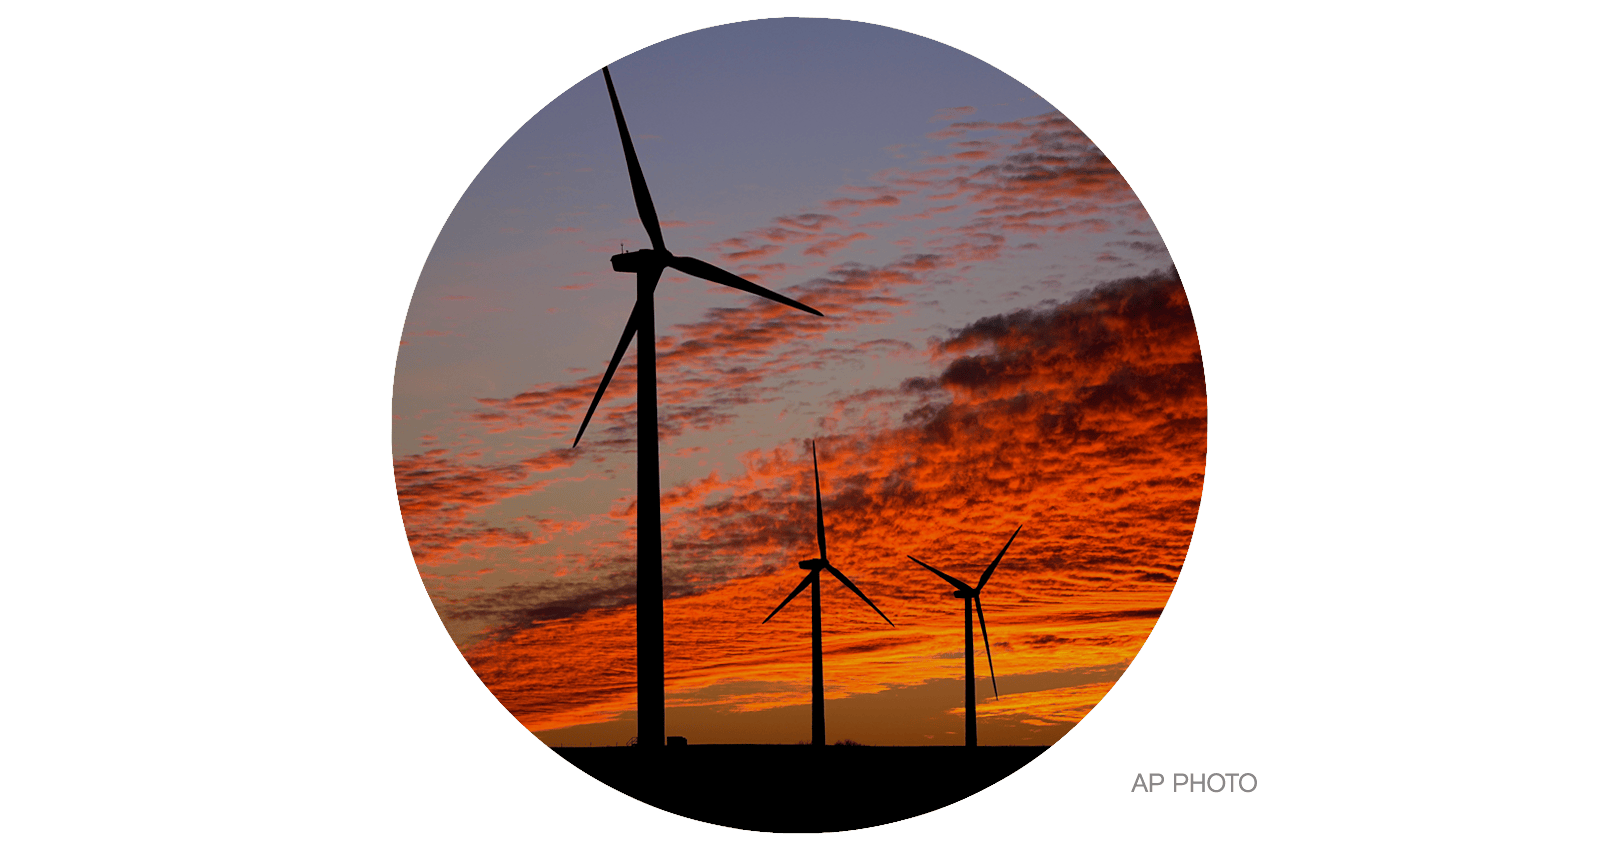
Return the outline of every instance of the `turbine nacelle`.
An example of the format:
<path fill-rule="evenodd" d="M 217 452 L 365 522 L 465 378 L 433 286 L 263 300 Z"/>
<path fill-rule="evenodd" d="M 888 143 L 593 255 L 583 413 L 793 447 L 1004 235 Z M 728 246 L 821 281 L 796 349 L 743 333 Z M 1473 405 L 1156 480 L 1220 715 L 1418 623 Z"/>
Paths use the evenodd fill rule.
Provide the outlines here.
<path fill-rule="evenodd" d="M 829 565 L 827 561 L 820 558 L 810 559 L 799 561 L 798 565 L 801 569 L 813 572 L 817 572 L 821 570 L 826 569 Z"/>
<path fill-rule="evenodd" d="M 614 271 L 621 273 L 630 273 L 659 272 L 670 264 L 674 256 L 668 251 L 649 248 L 636 251 L 625 251 L 610 258 Z"/>

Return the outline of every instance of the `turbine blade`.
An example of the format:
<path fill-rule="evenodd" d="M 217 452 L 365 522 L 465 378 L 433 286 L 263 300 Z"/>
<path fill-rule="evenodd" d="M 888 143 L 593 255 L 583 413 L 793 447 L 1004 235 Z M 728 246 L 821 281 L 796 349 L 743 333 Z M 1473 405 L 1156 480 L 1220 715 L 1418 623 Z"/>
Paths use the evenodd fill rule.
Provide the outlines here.
<path fill-rule="evenodd" d="M 639 308 L 637 301 L 628 320 L 622 336 L 579 429 L 573 444 L 575 448 L 587 427 L 626 350 L 636 334 L 638 329 Z"/>
<path fill-rule="evenodd" d="M 607 66 L 603 68 L 603 72 L 621 138 L 634 197 L 641 220 L 650 237 L 653 249 L 665 251 L 659 221 L 643 176 Z"/>
<path fill-rule="evenodd" d="M 820 553 L 820 558 L 825 561 L 827 560 L 826 542 L 821 499 L 820 494 L 820 480 L 817 465 L 815 438 L 812 442 L 812 449 L 814 465 L 814 481 L 816 497 L 817 519 L 817 537 Z"/>
<path fill-rule="evenodd" d="M 814 571 L 808 571 L 806 576 L 799 584 L 774 610 L 767 618 L 762 621 L 762 625 L 767 622 L 800 593 L 813 581 L 815 580 L 818 573 Z"/>
<path fill-rule="evenodd" d="M 1011 537 L 991 564 L 983 574 L 976 590 L 981 591 L 995 570 L 998 564 L 1019 532 L 1022 526 L 1020 524 Z"/>
<path fill-rule="evenodd" d="M 991 682 L 996 699 L 998 699 L 998 694 L 989 642 L 980 599 L 975 595 L 973 600 L 976 607 L 983 635 L 986 655 L 991 673 Z"/>
<path fill-rule="evenodd" d="M 929 565 L 913 557 L 907 556 L 913 561 L 931 571 L 958 589 L 969 591 L 973 589 L 968 585 Z"/>
<path fill-rule="evenodd" d="M 893 627 L 894 625 L 860 589 L 854 584 L 841 572 L 830 564 L 825 568 L 847 587 L 864 601 L 887 622 Z"/>
<path fill-rule="evenodd" d="M 690 257 L 672 256 L 666 261 L 669 266 L 687 274 L 738 289 L 817 316 L 824 316 L 821 312 L 802 303 L 786 297 L 703 261 Z"/>

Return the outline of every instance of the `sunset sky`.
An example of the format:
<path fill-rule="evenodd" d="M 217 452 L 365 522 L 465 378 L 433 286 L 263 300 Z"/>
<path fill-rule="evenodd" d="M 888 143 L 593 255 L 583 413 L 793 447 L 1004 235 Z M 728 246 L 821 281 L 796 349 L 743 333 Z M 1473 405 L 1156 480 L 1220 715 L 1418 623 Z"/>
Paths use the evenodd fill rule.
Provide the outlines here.
<path fill-rule="evenodd" d="M 907 559 L 909 554 L 973 583 L 1018 524 L 1023 529 L 983 595 L 1001 699 L 980 699 L 980 743 L 1052 743 L 1099 700 L 1143 644 L 1182 566 L 1201 492 L 1207 442 L 1204 378 L 1188 303 L 1156 227 L 1106 157 L 1068 120 L 1018 82 L 959 52 L 902 32 L 859 24 L 788 20 L 731 25 L 666 41 L 609 66 L 671 251 L 710 261 L 823 311 L 820 319 L 669 270 L 657 290 L 669 733 L 698 742 L 792 743 L 809 739 L 810 625 L 804 598 L 763 626 L 761 621 L 801 577 L 795 562 L 815 555 L 809 440 L 817 439 L 831 559 L 896 623 L 893 629 L 831 580 L 824 582 L 824 647 L 830 736 L 874 744 L 961 743 L 962 609 L 945 584 Z M 604 84 L 597 67 L 527 123 L 485 167 L 444 226 L 413 297 L 396 369 L 394 451 L 398 491 L 417 566 L 446 627 L 482 679 L 520 721 L 548 744 L 616 743 L 633 733 L 634 355 L 626 357 L 579 449 L 571 441 L 632 306 L 633 278 L 610 270 L 608 255 L 645 246 Z"/>

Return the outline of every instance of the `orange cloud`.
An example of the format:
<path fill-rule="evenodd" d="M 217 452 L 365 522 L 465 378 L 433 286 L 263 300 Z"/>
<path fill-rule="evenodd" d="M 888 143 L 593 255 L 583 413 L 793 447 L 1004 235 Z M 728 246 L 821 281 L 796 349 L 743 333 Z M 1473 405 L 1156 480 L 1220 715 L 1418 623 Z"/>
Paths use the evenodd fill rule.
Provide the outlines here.
<path fill-rule="evenodd" d="M 984 318 L 950 335 L 928 350 L 938 372 L 851 401 L 906 409 L 896 428 L 823 436 L 819 450 L 831 558 L 897 623 L 893 630 L 831 580 L 824 584 L 828 694 L 842 701 L 944 691 L 929 684 L 960 677 L 961 607 L 941 581 L 908 560 L 911 554 L 968 581 L 974 580 L 1017 524 L 1023 528 L 983 597 L 1003 700 L 982 710 L 1018 737 L 1040 728 L 1062 733 L 1096 702 L 1141 645 L 1182 567 L 1205 473 L 1205 396 L 1198 344 L 1181 284 L 1171 272 L 1109 284 L 1069 303 Z M 682 711 L 773 712 L 809 702 L 809 619 L 797 608 L 759 625 L 800 577 L 794 562 L 815 554 L 810 456 L 802 444 L 747 454 L 739 476 L 710 475 L 663 493 L 668 635 L 668 689 Z M 502 612 L 521 625 L 468 648 L 467 657 L 492 690 L 530 728 L 555 737 L 560 729 L 613 720 L 632 708 L 632 612 L 612 587 L 595 597 L 611 607 L 575 608 L 560 618 Z M 925 722 L 935 728 L 952 706 L 942 704 Z M 773 728 L 771 740 L 786 742 L 794 735 Z"/>

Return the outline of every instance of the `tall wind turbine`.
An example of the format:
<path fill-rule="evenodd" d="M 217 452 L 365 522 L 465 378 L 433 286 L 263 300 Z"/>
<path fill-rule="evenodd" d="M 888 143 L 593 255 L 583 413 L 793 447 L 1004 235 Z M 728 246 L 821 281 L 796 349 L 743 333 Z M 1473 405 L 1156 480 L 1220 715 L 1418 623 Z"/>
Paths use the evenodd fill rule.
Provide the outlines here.
<path fill-rule="evenodd" d="M 621 140 L 637 210 L 652 247 L 610 257 L 615 272 L 636 274 L 636 304 L 574 441 L 576 447 L 632 339 L 637 335 L 637 518 L 636 635 L 638 744 L 655 748 L 665 744 L 665 697 L 664 630 L 660 510 L 660 487 L 653 294 L 662 273 L 667 268 L 760 296 L 821 317 L 821 312 L 703 261 L 671 254 L 664 246 L 661 228 L 633 146 L 607 66 L 603 71 Z"/>
<path fill-rule="evenodd" d="M 911 560 L 931 571 L 956 588 L 952 595 L 965 600 L 965 746 L 973 747 L 977 746 L 977 734 L 973 632 L 972 628 L 973 610 L 976 605 L 991 674 L 991 683 L 997 699 L 998 694 L 985 622 L 981 606 L 980 594 L 1014 539 L 1020 531 L 1020 524 L 1000 552 L 984 572 L 975 588 L 909 555 Z"/>
<path fill-rule="evenodd" d="M 816 536 L 821 557 L 799 561 L 800 568 L 808 571 L 807 575 L 791 593 L 762 622 L 767 623 L 808 585 L 812 587 L 812 653 L 813 681 L 812 746 L 826 746 L 824 713 L 824 700 L 821 633 L 821 593 L 820 572 L 825 569 L 864 601 L 888 623 L 895 626 L 860 589 L 828 561 L 823 514 L 820 492 L 820 478 L 817 466 L 815 440 L 812 444 L 817 523 Z"/>

